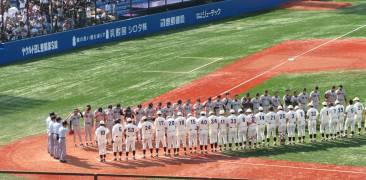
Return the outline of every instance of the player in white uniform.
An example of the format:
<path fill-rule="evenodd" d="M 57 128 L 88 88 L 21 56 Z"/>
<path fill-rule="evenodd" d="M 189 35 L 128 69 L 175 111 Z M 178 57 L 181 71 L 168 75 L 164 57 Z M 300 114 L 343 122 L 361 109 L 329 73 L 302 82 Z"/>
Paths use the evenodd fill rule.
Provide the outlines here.
<path fill-rule="evenodd" d="M 99 154 L 100 158 L 100 162 L 105 162 L 106 156 L 106 152 L 107 134 L 109 133 L 109 129 L 105 127 L 105 123 L 104 121 L 100 121 L 99 123 L 99 127 L 96 129 L 95 134 L 95 140 L 98 145 Z"/>
<path fill-rule="evenodd" d="M 166 155 L 167 150 L 166 146 L 166 138 L 165 134 L 166 134 L 167 123 L 164 117 L 162 117 L 163 115 L 161 111 L 157 111 L 157 118 L 156 118 L 154 123 L 155 131 L 155 139 L 156 147 L 155 145 L 156 151 L 156 156 L 154 157 L 158 157 L 159 150 L 160 144 L 161 143 L 164 149 L 164 154 Z"/>
<path fill-rule="evenodd" d="M 187 137 L 186 136 L 187 133 L 186 128 L 185 121 L 186 123 L 186 118 L 184 117 L 182 112 L 178 112 L 177 115 L 178 117 L 176 118 L 177 134 L 177 155 L 179 155 L 179 149 L 182 144 L 182 146 L 184 151 L 184 155 L 187 155 L 186 142 Z"/>
<path fill-rule="evenodd" d="M 315 109 L 318 109 L 318 106 L 320 102 L 320 95 L 319 88 L 317 85 L 311 93 L 310 92 L 309 100 L 310 100 L 312 104 Z"/>
<path fill-rule="evenodd" d="M 52 123 L 53 141 L 54 141 L 53 148 L 53 156 L 55 159 L 59 159 L 59 130 L 62 125 L 61 124 L 61 117 L 58 117 L 56 118 L 54 123 Z"/>
<path fill-rule="evenodd" d="M 239 114 L 237 118 L 238 120 L 238 139 L 239 145 L 243 150 L 246 147 L 247 143 L 247 137 L 248 127 L 247 118 L 242 109 L 240 109 L 238 110 Z"/>
<path fill-rule="evenodd" d="M 190 154 L 192 154 L 192 148 L 194 148 L 194 153 L 196 153 L 197 147 L 197 121 L 195 117 L 190 113 L 188 115 L 187 113 L 186 125 L 186 129 L 188 133 L 188 145 L 190 150 Z"/>
<path fill-rule="evenodd" d="M 169 116 L 167 116 L 167 142 L 168 154 L 170 157 L 170 153 L 172 149 L 175 157 L 176 156 L 177 146 L 177 124 L 174 118 Z"/>
<path fill-rule="evenodd" d="M 67 121 L 63 121 L 61 126 L 58 131 L 59 137 L 59 142 L 58 140 L 59 145 L 59 149 L 58 151 L 59 155 L 58 155 L 60 162 L 64 163 L 68 162 L 66 160 L 66 135 L 68 130 L 67 127 Z"/>
<path fill-rule="evenodd" d="M 219 119 L 212 110 L 209 114 L 211 115 L 208 117 L 209 125 L 209 137 L 211 148 L 211 152 L 215 151 L 216 153 L 218 146 L 218 123 L 219 125 L 218 119 Z"/>
<path fill-rule="evenodd" d="M 92 144 L 94 144 L 91 142 L 93 142 L 92 138 L 94 122 L 94 114 L 91 110 L 91 106 L 87 104 L 86 109 L 83 113 L 84 125 L 85 135 L 85 139 L 86 145 L 87 147 L 89 143 Z"/>
<path fill-rule="evenodd" d="M 136 152 L 135 147 L 137 136 L 138 129 L 136 125 L 134 125 L 131 118 L 127 118 L 127 124 L 126 124 L 124 129 L 124 133 L 126 140 L 126 158 L 124 159 L 128 160 L 128 158 L 130 150 L 132 151 L 133 156 L 133 160 L 137 159 L 135 157 Z"/>
<path fill-rule="evenodd" d="M 355 121 L 356 124 L 357 122 L 358 130 L 359 130 L 358 134 L 360 135 L 362 126 L 361 125 L 363 117 L 364 111 L 364 107 L 362 103 L 360 103 L 360 99 L 357 97 L 355 97 L 353 101 L 354 101 L 354 106 L 356 110 Z"/>
<path fill-rule="evenodd" d="M 142 116 L 141 119 L 138 129 L 139 127 L 139 131 L 141 131 L 142 137 L 142 141 L 143 157 L 145 160 L 146 156 L 146 149 L 148 148 L 150 151 L 150 157 L 153 158 L 153 147 L 152 143 L 153 131 L 154 127 L 152 122 L 148 121 L 146 116 Z"/>
<path fill-rule="evenodd" d="M 331 139 L 335 139 L 337 135 L 337 125 L 339 120 L 338 119 L 339 117 L 338 112 L 336 108 L 333 104 L 330 104 L 329 111 L 330 109 L 330 126 L 329 124 L 330 137 Z M 335 103 L 337 103 L 338 100 L 337 99 Z"/>
<path fill-rule="evenodd" d="M 354 103 L 353 100 L 350 100 L 349 103 L 349 105 L 347 106 L 345 111 L 346 115 L 345 128 L 344 126 L 345 133 L 345 137 L 349 136 L 348 135 L 347 133 L 348 131 L 349 126 L 351 129 L 351 133 L 352 137 L 354 135 L 355 127 L 355 116 L 357 112 L 356 108 L 353 103 Z"/>
<path fill-rule="evenodd" d="M 207 148 L 208 144 L 208 120 L 204 111 L 203 111 L 199 114 L 201 114 L 201 117 L 197 119 L 197 122 L 198 126 L 200 149 L 202 155 L 203 153 L 203 148 L 205 149 L 205 153 L 208 154 Z"/>
<path fill-rule="evenodd" d="M 224 116 L 226 111 L 222 110 L 220 112 L 220 115 L 218 119 L 219 120 L 218 123 L 219 126 L 218 131 L 218 142 L 220 149 L 220 151 L 226 150 L 226 148 L 228 137 L 227 128 L 228 130 L 228 121 L 226 117 Z"/>
<path fill-rule="evenodd" d="M 266 123 L 265 118 L 266 114 L 263 111 L 265 110 L 261 107 L 258 108 L 259 112 L 254 116 L 256 116 L 257 130 L 257 141 L 258 145 L 261 145 L 262 142 L 264 146 L 265 140 L 265 125 Z"/>
<path fill-rule="evenodd" d="M 344 113 L 345 109 L 343 105 L 343 104 L 340 103 L 340 101 L 335 101 L 336 105 L 335 107 L 337 111 L 338 116 L 337 129 L 337 136 L 339 137 L 343 137 L 340 135 L 343 135 L 344 131 Z"/>
<path fill-rule="evenodd" d="M 272 106 L 269 108 L 269 112 L 266 114 L 265 118 L 267 130 L 267 144 L 269 147 L 270 138 L 273 138 L 274 142 L 274 145 L 276 145 L 276 130 L 277 124 L 276 122 L 278 118 L 276 112 L 275 114 L 274 109 Z"/>
<path fill-rule="evenodd" d="M 47 129 L 48 139 L 48 152 L 52 157 L 53 155 L 53 143 L 54 145 L 53 137 L 54 131 L 53 133 L 52 125 L 55 121 L 56 117 L 56 114 L 54 112 L 50 112 L 52 113 L 49 113 L 49 115 L 46 120 Z"/>
<path fill-rule="evenodd" d="M 307 105 L 310 107 L 307 111 L 307 115 L 308 127 L 310 142 L 316 142 L 316 136 L 317 132 L 316 128 L 317 122 L 317 118 L 319 114 L 318 110 L 315 108 L 314 107 L 314 103 L 311 102 Z"/>
<path fill-rule="evenodd" d="M 278 128 L 279 140 L 281 145 L 285 144 L 286 140 L 286 123 L 287 125 L 286 116 L 286 112 L 284 111 L 283 110 L 282 106 L 278 106 L 277 119 Z"/>
<path fill-rule="evenodd" d="M 297 125 L 298 139 L 299 143 L 305 143 L 305 128 L 306 124 L 305 117 L 305 113 L 303 109 L 298 106 L 295 107 L 295 108 L 297 116 Z M 305 110 L 305 105 L 304 108 Z"/>
<path fill-rule="evenodd" d="M 115 124 L 112 129 L 112 143 L 113 147 L 114 161 L 117 161 L 117 154 L 119 154 L 119 160 L 121 161 L 122 154 L 122 150 L 123 132 L 124 128 L 122 124 L 120 119 L 117 119 L 115 122 Z"/>
<path fill-rule="evenodd" d="M 322 141 L 324 140 L 328 140 L 329 136 L 329 130 L 330 114 L 330 110 L 329 110 L 327 102 L 324 102 L 322 103 L 323 107 L 320 112 L 320 132 L 322 137 Z M 325 138 L 324 136 L 325 134 Z"/>
<path fill-rule="evenodd" d="M 251 109 L 250 108 L 246 110 L 247 116 L 246 115 L 248 126 L 248 137 L 249 147 L 253 148 L 253 150 L 256 146 L 257 134 L 257 124 L 256 120 L 257 120 L 256 116 L 253 114 Z"/>
<path fill-rule="evenodd" d="M 82 114 L 80 113 L 79 109 L 75 108 L 73 114 L 72 112 L 66 120 L 66 121 L 70 122 L 70 130 L 71 128 L 74 132 L 73 137 L 73 141 L 75 145 L 75 147 L 77 146 L 76 143 L 76 135 L 78 136 L 80 144 L 80 146 L 83 146 L 82 138 L 81 136 L 80 119 Z"/>
<path fill-rule="evenodd" d="M 229 149 L 232 150 L 232 144 L 235 143 L 236 147 L 237 150 L 238 148 L 238 130 L 238 126 L 239 122 L 236 115 L 235 114 L 235 110 L 231 109 L 233 110 L 230 110 L 230 116 L 227 117 L 228 121 L 228 137 Z"/>
<path fill-rule="evenodd" d="M 287 124 L 288 140 L 289 140 L 288 144 L 295 144 L 295 135 L 296 123 L 296 119 L 297 115 L 295 111 L 294 112 L 293 107 L 291 104 L 289 107 L 288 105 L 289 112 L 286 113 Z"/>

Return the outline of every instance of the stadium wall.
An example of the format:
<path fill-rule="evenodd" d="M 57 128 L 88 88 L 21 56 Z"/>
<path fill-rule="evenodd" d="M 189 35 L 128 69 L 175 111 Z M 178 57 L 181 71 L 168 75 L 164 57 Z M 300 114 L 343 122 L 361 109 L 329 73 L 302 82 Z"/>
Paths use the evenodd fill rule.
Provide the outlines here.
<path fill-rule="evenodd" d="M 34 58 L 66 51 L 82 47 L 119 40 L 138 37 L 164 31 L 208 22 L 230 17 L 249 14 L 274 9 L 290 0 L 227 0 L 225 1 L 213 3 L 181 9 L 145 16 L 89 27 L 36 37 L 17 41 L 8 42 L 0 44 L 0 65 L 4 65 L 12 63 L 19 62 Z"/>

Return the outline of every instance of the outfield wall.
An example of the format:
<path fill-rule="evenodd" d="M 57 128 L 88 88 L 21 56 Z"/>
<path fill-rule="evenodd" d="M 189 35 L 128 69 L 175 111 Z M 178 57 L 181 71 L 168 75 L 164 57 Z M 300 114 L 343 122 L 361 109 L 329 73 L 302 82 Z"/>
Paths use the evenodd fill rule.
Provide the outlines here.
<path fill-rule="evenodd" d="M 63 32 L 21 40 L 10 42 L 0 44 L 0 65 L 3 65 L 27 60 L 32 58 L 44 56 L 88 46 L 103 43 L 130 38 L 139 37 L 172 29 L 184 27 L 208 22 L 225 18 L 248 14 L 272 9 L 276 8 L 290 0 L 226 0 L 226 1 L 197 6 L 181 9 L 145 16 L 95 26 Z"/>

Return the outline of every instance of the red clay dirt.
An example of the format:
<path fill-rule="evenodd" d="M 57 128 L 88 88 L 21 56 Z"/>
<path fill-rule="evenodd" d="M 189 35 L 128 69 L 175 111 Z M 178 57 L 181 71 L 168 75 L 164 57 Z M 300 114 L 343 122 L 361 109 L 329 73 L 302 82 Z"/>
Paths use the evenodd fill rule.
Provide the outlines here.
<path fill-rule="evenodd" d="M 67 143 L 68 149 L 68 164 L 62 164 L 52 159 L 46 152 L 46 135 L 41 135 L 28 137 L 0 148 L 0 169 L 7 170 L 18 170 L 64 172 L 104 173 L 127 174 L 208 177 L 231 178 L 266 179 L 283 179 L 287 178 L 306 179 L 312 178 L 331 179 L 364 179 L 366 172 L 366 167 L 339 166 L 309 163 L 267 160 L 256 158 L 245 158 L 233 157 L 217 154 L 203 156 L 180 158 L 164 158 L 143 160 L 115 162 L 111 161 L 112 154 L 108 153 L 107 163 L 98 163 L 97 158 L 97 152 L 95 148 L 74 148 L 72 144 L 72 138 L 68 137 Z M 362 69 L 366 69 L 366 39 L 352 39 L 348 40 L 339 40 L 326 45 L 316 50 L 299 57 L 294 61 L 288 61 L 288 57 L 294 57 L 329 40 L 290 41 L 282 43 L 237 61 L 210 74 L 174 90 L 155 98 L 154 102 L 189 98 L 194 99 L 198 97 L 205 98 L 219 94 L 230 89 L 231 94 L 242 93 L 272 77 L 284 73 L 291 73 Z M 51 179 L 47 176 L 37 176 L 38 179 Z M 251 81 L 243 83 L 246 79 Z M 60 179 L 67 177 L 56 177 Z"/>
<path fill-rule="evenodd" d="M 334 10 L 349 7 L 353 6 L 352 5 L 351 3 L 343 2 L 335 2 L 323 1 L 319 1 L 315 0 L 311 1 L 307 0 L 309 1 L 297 1 L 289 3 L 284 6 L 284 8 L 294 10 Z"/>

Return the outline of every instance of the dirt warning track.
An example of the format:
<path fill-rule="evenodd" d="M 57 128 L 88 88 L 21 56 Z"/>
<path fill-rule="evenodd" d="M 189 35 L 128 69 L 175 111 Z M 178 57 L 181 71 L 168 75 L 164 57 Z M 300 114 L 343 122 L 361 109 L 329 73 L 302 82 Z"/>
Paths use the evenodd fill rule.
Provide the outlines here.
<path fill-rule="evenodd" d="M 199 156 L 176 158 L 142 159 L 118 162 L 111 161 L 113 155 L 109 152 L 106 163 L 98 163 L 97 158 L 97 152 L 95 148 L 74 148 L 72 144 L 72 137 L 67 139 L 69 162 L 64 165 L 53 159 L 47 154 L 46 145 L 47 139 L 46 135 L 30 136 L 0 148 L 0 169 L 9 170 L 19 170 L 42 171 L 101 173 L 131 174 L 180 176 L 235 178 L 264 179 L 283 179 L 287 178 L 306 179 L 310 177 L 320 177 L 324 179 L 363 179 L 366 174 L 366 168 L 360 167 L 340 166 L 309 163 L 267 160 L 255 158 L 242 158 L 226 156 L 221 154 L 213 154 L 205 156 Z M 205 99 L 210 96 L 214 96 L 230 90 L 231 94 L 241 93 L 255 86 L 276 75 L 283 73 L 313 72 L 338 70 L 366 69 L 366 56 L 365 52 L 366 46 L 366 39 L 351 39 L 347 40 L 338 40 L 298 57 L 293 62 L 288 59 L 330 40 L 287 41 L 237 61 L 217 71 L 153 99 L 153 102 L 175 101 L 179 99 L 194 99 L 199 97 Z M 50 177 L 38 176 L 42 179 L 50 179 Z"/>

